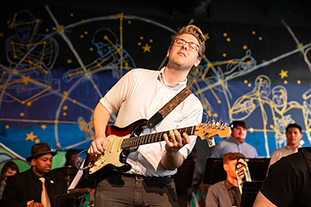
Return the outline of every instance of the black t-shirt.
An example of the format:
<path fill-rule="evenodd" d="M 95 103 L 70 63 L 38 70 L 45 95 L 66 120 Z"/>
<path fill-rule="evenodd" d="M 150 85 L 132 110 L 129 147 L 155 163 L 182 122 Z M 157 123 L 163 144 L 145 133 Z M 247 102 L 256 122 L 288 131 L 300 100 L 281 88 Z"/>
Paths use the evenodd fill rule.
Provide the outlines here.
<path fill-rule="evenodd" d="M 262 194 L 274 204 L 279 207 L 292 206 L 306 207 L 309 206 L 311 207 L 311 176 L 305 159 L 302 152 L 300 150 L 299 152 L 288 156 L 281 159 L 270 167 L 268 176 L 263 183 L 260 190 Z"/>

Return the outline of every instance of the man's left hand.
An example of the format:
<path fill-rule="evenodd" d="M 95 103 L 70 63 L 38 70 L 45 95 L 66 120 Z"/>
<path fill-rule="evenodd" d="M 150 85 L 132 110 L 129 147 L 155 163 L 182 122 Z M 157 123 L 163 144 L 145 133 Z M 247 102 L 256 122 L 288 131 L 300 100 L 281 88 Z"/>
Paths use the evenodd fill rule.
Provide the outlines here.
<path fill-rule="evenodd" d="M 188 135 L 189 134 L 183 133 L 182 135 L 175 129 L 174 131 L 172 130 L 169 131 L 169 136 L 166 134 L 163 136 L 166 142 L 166 148 L 167 152 L 171 153 L 175 153 L 179 151 L 179 149 L 183 147 L 185 145 L 190 143 L 190 139 Z"/>

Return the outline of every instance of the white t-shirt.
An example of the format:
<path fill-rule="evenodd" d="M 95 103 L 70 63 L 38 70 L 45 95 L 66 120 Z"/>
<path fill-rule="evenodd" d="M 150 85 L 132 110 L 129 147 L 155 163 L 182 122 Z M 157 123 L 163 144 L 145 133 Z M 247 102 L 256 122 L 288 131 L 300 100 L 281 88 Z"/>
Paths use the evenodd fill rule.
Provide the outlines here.
<path fill-rule="evenodd" d="M 158 71 L 143 69 L 133 69 L 120 79 L 107 93 L 100 101 L 103 106 L 107 109 L 110 115 L 119 110 L 115 125 L 122 128 L 140 119 L 149 119 L 179 92 L 186 87 L 186 81 L 179 83 L 167 84 L 164 79 L 163 69 Z M 147 134 L 198 125 L 202 120 L 203 108 L 199 100 L 194 94 L 191 94 L 172 111 L 153 129 L 145 129 L 142 134 Z M 178 171 L 169 171 L 165 169 L 159 169 L 159 164 L 162 157 L 165 152 L 165 141 L 158 142 L 139 146 L 138 150 L 130 153 L 126 162 L 131 164 L 132 168 L 128 173 L 141 174 L 147 176 L 166 176 L 175 174 Z M 186 158 L 192 150 L 196 141 L 196 136 L 190 136 L 191 142 L 180 149 L 180 153 Z"/>

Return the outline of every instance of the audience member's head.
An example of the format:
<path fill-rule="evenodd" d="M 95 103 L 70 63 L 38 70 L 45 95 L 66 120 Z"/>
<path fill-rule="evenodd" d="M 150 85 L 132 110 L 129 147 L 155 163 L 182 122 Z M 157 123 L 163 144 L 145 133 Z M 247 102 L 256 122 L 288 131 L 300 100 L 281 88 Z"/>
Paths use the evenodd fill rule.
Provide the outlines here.
<path fill-rule="evenodd" d="M 225 154 L 223 157 L 223 164 L 227 164 L 229 162 L 235 160 L 239 160 L 237 159 L 241 158 L 245 159 L 245 157 L 242 153 L 236 152 L 232 153 L 234 152 L 232 152 Z"/>
<path fill-rule="evenodd" d="M 230 125 L 232 128 L 231 138 L 232 137 L 234 139 L 240 144 L 245 140 L 247 133 L 247 126 L 245 122 L 243 121 L 235 120 L 237 121 L 233 121 Z"/>
<path fill-rule="evenodd" d="M 232 129 L 239 127 L 241 127 L 247 130 L 248 128 L 247 129 L 247 125 L 244 121 L 236 120 L 234 121 L 229 125 L 232 126 Z"/>
<path fill-rule="evenodd" d="M 14 162 L 13 161 L 9 161 L 5 163 L 2 168 L 1 173 L 1 180 L 6 180 L 7 178 L 7 177 L 15 175 L 17 173 L 19 173 L 19 169 L 18 165 Z"/>
<path fill-rule="evenodd" d="M 229 181 L 238 179 L 237 178 L 236 169 L 237 162 L 241 157 L 244 161 L 245 157 L 242 153 L 237 153 L 239 152 L 231 153 L 232 152 L 225 154 L 223 157 L 223 167 L 226 172 L 227 176 L 227 178 Z M 233 182 L 232 184 L 234 184 Z"/>
<path fill-rule="evenodd" d="M 37 175 L 41 177 L 45 174 L 49 172 L 52 166 L 52 164 L 53 156 L 57 154 L 57 152 L 51 150 L 47 143 L 39 143 L 34 145 L 33 145 L 31 149 L 31 156 L 30 156 L 26 158 L 27 161 L 32 163 L 33 167 L 33 172 Z"/>
<path fill-rule="evenodd" d="M 75 149 L 71 149 L 67 151 L 66 154 L 66 161 L 65 166 L 75 166 L 76 157 L 78 156 L 79 152 L 79 151 Z M 80 167 L 81 165 L 81 159 L 78 159 L 77 162 L 77 166 Z"/>
<path fill-rule="evenodd" d="M 299 143 L 302 137 L 303 137 L 301 125 L 300 127 L 299 125 L 295 123 L 293 124 L 289 124 L 286 129 L 286 131 L 287 145 L 292 146 L 290 147 L 297 148 L 299 145 Z"/>
<path fill-rule="evenodd" d="M 287 131 L 291 128 L 297 128 L 298 129 L 300 133 L 302 133 L 302 129 L 301 126 L 295 123 L 291 123 L 293 124 L 289 124 L 286 128 L 286 132 L 289 132 Z"/>

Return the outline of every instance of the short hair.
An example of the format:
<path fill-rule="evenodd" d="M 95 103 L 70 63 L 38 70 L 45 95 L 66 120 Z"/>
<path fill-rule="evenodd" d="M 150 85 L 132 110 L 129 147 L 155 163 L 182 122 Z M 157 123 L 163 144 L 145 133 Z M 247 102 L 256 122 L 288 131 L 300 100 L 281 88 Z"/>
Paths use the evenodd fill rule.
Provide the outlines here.
<path fill-rule="evenodd" d="M 198 40 L 199 44 L 199 53 L 198 51 L 199 57 L 203 57 L 203 56 L 205 52 L 205 41 L 206 39 L 204 35 L 200 29 L 196 26 L 192 25 L 187 25 L 189 26 L 182 27 L 173 37 L 171 41 L 169 49 L 170 47 L 171 49 L 174 43 L 175 39 L 175 38 L 183 34 L 188 34 L 192 35 Z"/>
<path fill-rule="evenodd" d="M 230 125 L 232 129 L 237 127 L 240 126 L 246 129 L 247 129 L 247 125 L 244 121 L 236 120 L 234 121 L 230 124 Z"/>
<path fill-rule="evenodd" d="M 288 132 L 288 129 L 291 128 L 298 128 L 300 132 L 301 134 L 302 132 L 302 130 L 301 126 L 295 123 L 291 123 L 293 124 L 289 124 L 286 128 L 286 132 Z"/>
<path fill-rule="evenodd" d="M 229 152 L 231 153 L 228 153 L 223 156 L 223 164 L 226 164 L 230 161 L 235 160 L 239 160 L 237 159 L 241 158 L 245 159 L 245 157 L 242 153 L 236 152 L 232 153 L 234 152 Z"/>
<path fill-rule="evenodd" d="M 2 181 L 5 177 L 5 174 L 10 167 L 14 172 L 14 170 L 18 171 L 16 172 L 19 173 L 19 169 L 18 165 L 14 162 L 13 161 L 9 161 L 5 163 L 1 171 L 1 179 Z"/>
<path fill-rule="evenodd" d="M 71 165 L 70 164 L 70 160 L 72 155 L 75 154 L 79 154 L 79 151 L 76 149 L 71 149 L 67 151 L 65 157 L 66 157 L 66 161 L 65 166 Z"/>

